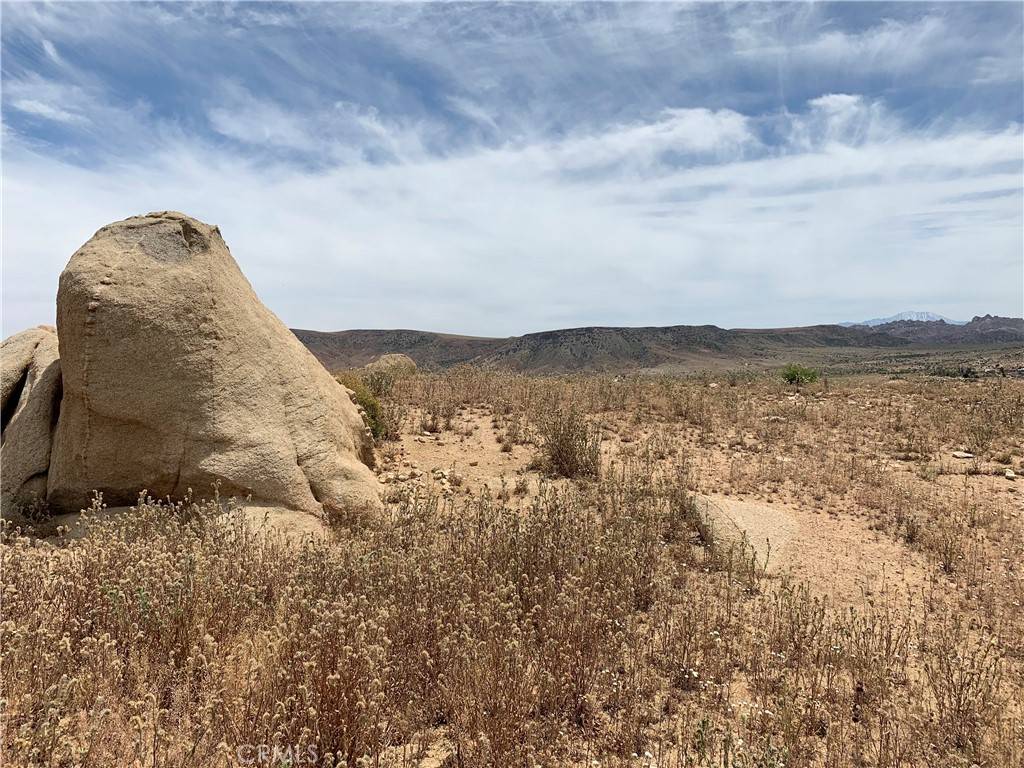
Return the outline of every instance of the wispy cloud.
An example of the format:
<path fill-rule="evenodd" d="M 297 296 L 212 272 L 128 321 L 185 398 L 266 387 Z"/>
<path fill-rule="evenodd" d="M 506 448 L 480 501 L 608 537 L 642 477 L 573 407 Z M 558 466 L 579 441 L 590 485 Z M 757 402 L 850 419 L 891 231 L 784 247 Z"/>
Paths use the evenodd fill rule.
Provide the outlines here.
<path fill-rule="evenodd" d="M 87 119 L 80 115 L 68 111 L 56 106 L 34 99 L 13 99 L 11 104 L 14 108 L 27 114 L 62 123 L 87 123 Z"/>
<path fill-rule="evenodd" d="M 1021 73 L 977 87 L 979 72 L 1020 56 L 1020 8 L 999 6 L 1000 23 L 960 6 L 878 8 L 798 6 L 468 6 L 460 14 L 439 6 L 128 6 L 123 10 L 29 6 L 4 23 L 4 82 L 4 330 L 52 319 L 56 276 L 72 251 L 107 221 L 152 209 L 177 208 L 219 225 L 261 297 L 293 327 L 411 327 L 502 335 L 565 325 L 707 323 L 737 326 L 837 321 L 921 306 L 957 318 L 984 311 L 1020 314 L 1022 301 Z M 940 89 L 931 84 L 948 51 L 945 32 L 967 25 L 957 73 Z"/>

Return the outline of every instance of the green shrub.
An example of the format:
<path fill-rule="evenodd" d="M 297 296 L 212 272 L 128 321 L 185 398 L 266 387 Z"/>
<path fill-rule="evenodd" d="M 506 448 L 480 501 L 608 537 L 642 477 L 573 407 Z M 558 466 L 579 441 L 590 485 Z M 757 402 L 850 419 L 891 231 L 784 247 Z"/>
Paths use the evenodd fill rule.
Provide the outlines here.
<path fill-rule="evenodd" d="M 361 376 L 354 372 L 337 373 L 335 379 L 353 392 L 353 401 L 362 409 L 363 417 L 375 440 L 389 439 L 389 431 L 384 408 L 380 400 L 363 380 Z"/>
<path fill-rule="evenodd" d="M 796 364 L 790 364 L 781 370 L 781 377 L 786 383 L 798 386 L 804 384 L 812 383 L 818 380 L 820 374 L 818 370 Z"/>

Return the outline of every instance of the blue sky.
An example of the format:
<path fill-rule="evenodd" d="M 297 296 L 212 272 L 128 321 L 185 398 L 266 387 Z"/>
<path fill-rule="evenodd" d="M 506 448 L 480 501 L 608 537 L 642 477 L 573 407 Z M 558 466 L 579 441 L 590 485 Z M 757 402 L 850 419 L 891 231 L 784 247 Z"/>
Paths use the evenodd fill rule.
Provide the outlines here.
<path fill-rule="evenodd" d="M 16 4 L 3 4 L 3 334 L 53 319 L 57 277 L 72 252 L 103 224 L 138 213 L 175 208 L 218 225 L 261 298 L 292 328 L 408 327 L 496 336 L 580 325 L 718 324 L 729 328 L 849 321 L 917 308 L 963 319 L 984 312 L 1021 315 L 1024 298 L 1024 137 L 1024 5 L 1018 3 L 660 4 Z"/>

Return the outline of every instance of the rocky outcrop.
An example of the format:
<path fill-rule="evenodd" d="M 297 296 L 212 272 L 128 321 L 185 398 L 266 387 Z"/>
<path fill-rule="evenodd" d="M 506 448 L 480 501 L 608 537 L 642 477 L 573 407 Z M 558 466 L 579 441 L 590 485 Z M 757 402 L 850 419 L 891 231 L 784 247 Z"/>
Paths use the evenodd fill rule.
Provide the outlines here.
<path fill-rule="evenodd" d="M 55 329 L 49 326 L 41 326 L 15 335 L 5 340 L 0 348 L 0 395 L 2 402 L 2 432 L 0 436 L 0 507 L 6 516 L 13 517 L 22 509 L 45 501 L 51 452 L 51 438 L 59 409 L 61 394 L 61 371 L 58 356 L 58 342 Z"/>
<path fill-rule="evenodd" d="M 59 368 L 44 368 L 64 388 L 47 467 L 43 466 L 47 500 L 54 511 L 74 511 L 88 504 L 93 490 L 101 491 L 107 504 L 132 504 L 142 488 L 155 497 L 210 494 L 216 484 L 222 496 L 235 495 L 296 510 L 349 518 L 374 511 L 380 506 L 374 475 L 359 457 L 368 454 L 366 428 L 345 390 L 259 300 L 226 247 L 218 229 L 178 213 L 164 212 L 129 218 L 102 228 L 74 255 L 61 276 L 57 300 L 57 325 L 60 359 Z M 8 444 L 33 444 L 12 432 L 4 431 L 4 487 L 7 494 Z M 3 393 L 13 392 L 18 389 L 15 373 L 8 376 L 6 342 Z M 13 337 L 11 359 L 21 366 L 26 355 Z M 32 381 L 51 382 L 42 374 Z"/>
<path fill-rule="evenodd" d="M 417 373 L 416 363 L 407 355 L 399 353 L 389 353 L 381 356 L 364 366 L 364 370 L 369 373 L 381 373 L 396 377 L 408 376 Z"/>

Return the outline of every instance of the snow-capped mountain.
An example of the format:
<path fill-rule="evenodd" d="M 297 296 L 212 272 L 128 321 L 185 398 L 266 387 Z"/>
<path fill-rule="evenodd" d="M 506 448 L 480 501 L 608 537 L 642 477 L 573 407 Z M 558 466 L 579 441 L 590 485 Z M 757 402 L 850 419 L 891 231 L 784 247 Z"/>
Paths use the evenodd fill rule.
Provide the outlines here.
<path fill-rule="evenodd" d="M 954 320 L 932 312 L 906 311 L 892 316 L 881 318 L 877 318 L 856 322 L 852 322 L 840 323 L 844 326 L 867 326 L 871 327 L 899 321 L 931 322 L 940 321 L 953 325 L 965 325 L 967 321 L 962 321 Z"/>

